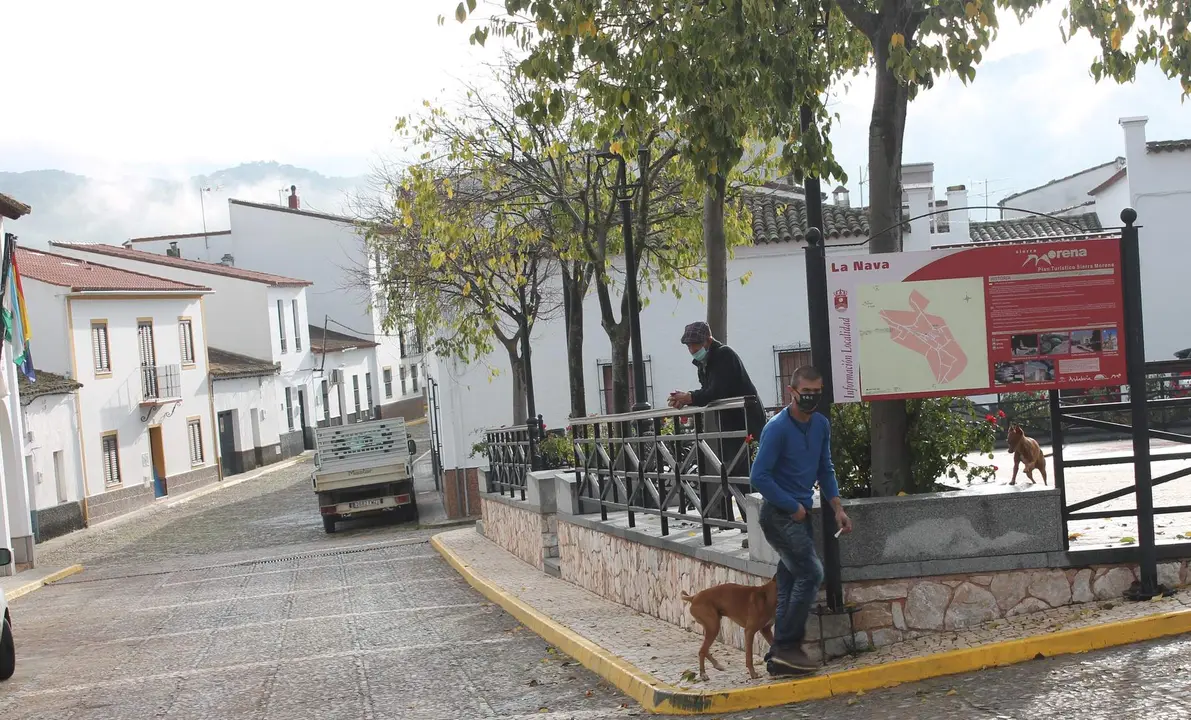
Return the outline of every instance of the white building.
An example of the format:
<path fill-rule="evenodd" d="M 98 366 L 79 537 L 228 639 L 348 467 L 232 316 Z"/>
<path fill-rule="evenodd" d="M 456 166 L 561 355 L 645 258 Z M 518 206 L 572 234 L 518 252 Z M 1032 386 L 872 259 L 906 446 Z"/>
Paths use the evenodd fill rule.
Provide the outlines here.
<path fill-rule="evenodd" d="M 78 391 L 77 428 L 81 445 L 86 520 L 89 525 L 152 503 L 154 498 L 195 489 L 220 479 L 214 436 L 214 409 L 210 391 L 203 300 L 212 291 L 207 287 L 174 281 L 52 253 L 21 249 L 17 253 L 40 367 L 83 383 Z"/>
<path fill-rule="evenodd" d="M 216 417 L 216 434 L 223 477 L 249 471 L 281 460 L 284 456 L 282 437 L 289 431 L 281 429 L 285 414 L 277 410 L 282 395 L 279 391 L 281 364 L 209 347 L 208 352 Z"/>
<path fill-rule="evenodd" d="M 0 568 L 0 576 L 11 575 L 26 566 L 32 566 L 35 560 L 32 506 L 24 456 L 24 432 L 20 401 L 17 369 L 12 360 L 12 346 L 0 338 L 0 395 L 4 401 L 0 415 L 0 512 L 0 545 L 13 551 L 14 563 Z M 7 243 L 6 220 L 15 220 L 30 213 L 31 207 L 0 193 L 0 241 Z"/>
<path fill-rule="evenodd" d="M 294 456 L 314 447 L 313 429 L 318 410 L 315 396 L 321 359 L 312 352 L 306 295 L 312 282 L 228 265 L 157 254 L 133 248 L 102 244 L 52 243 L 52 247 L 66 255 L 102 262 L 111 266 L 191 284 L 209 286 L 216 292 L 205 300 L 207 331 L 211 347 L 245 358 L 228 360 L 238 367 L 248 360 L 271 368 L 276 364 L 276 379 L 259 385 L 268 398 L 243 394 L 246 383 L 217 383 L 215 393 L 232 392 L 240 404 L 234 408 L 227 399 L 215 398 L 220 413 L 230 413 L 231 438 L 237 438 L 235 454 L 225 459 L 225 473 L 229 467 L 237 473 Z M 260 407 L 268 418 L 275 408 L 279 423 L 270 423 L 249 410 Z M 246 444 L 249 438 L 259 438 L 268 445 Z M 280 441 L 271 433 L 279 429 Z"/>
<path fill-rule="evenodd" d="M 36 370 L 34 383 L 20 376 L 20 401 L 23 413 L 26 448 L 25 463 L 29 481 L 29 494 L 33 509 L 34 535 L 39 543 L 85 527 L 84 501 L 86 496 L 83 480 L 77 397 L 81 384 L 74 380 L 48 371 Z"/>
<path fill-rule="evenodd" d="M 168 253 L 212 263 L 222 263 L 311 281 L 313 285 L 306 289 L 307 319 L 310 326 L 374 342 L 368 351 L 367 371 L 380 388 L 385 372 L 394 378 L 395 389 L 403 367 L 408 377 L 421 376 L 421 345 L 412 334 L 384 333 L 380 312 L 373 305 L 370 288 L 373 266 L 355 222 L 349 218 L 301 209 L 296 189 L 292 188 L 287 207 L 229 199 L 230 229 L 225 231 L 130 239 L 128 246 L 160 255 Z M 425 407 L 421 392 L 414 391 L 412 381 L 406 394 L 389 397 L 381 393 L 376 396 L 381 417 L 404 417 L 408 420 L 424 417 Z"/>
<path fill-rule="evenodd" d="M 396 396 L 395 388 L 383 386 L 384 371 L 391 375 L 391 368 L 382 368 L 382 378 L 373 372 L 377 346 L 376 342 L 311 325 L 309 329 L 314 350 L 320 359 L 322 372 L 317 395 L 322 414 L 316 418 L 320 426 L 348 424 L 381 417 L 380 399 L 387 388 L 390 399 Z"/>
<path fill-rule="evenodd" d="M 986 222 L 970 222 L 966 189 L 962 185 L 948 188 L 945 201 L 935 199 L 932 164 L 907 165 L 904 216 L 911 219 L 902 240 L 906 251 L 971 242 L 1055 237 L 1120 225 L 1119 211 L 1131 203 L 1139 212 L 1142 234 L 1145 317 L 1148 359 L 1170 359 L 1174 350 L 1191 346 L 1191 334 L 1178 281 L 1182 265 L 1169 259 L 1187 257 L 1185 209 L 1191 176 L 1191 141 L 1145 143 L 1142 120 L 1125 120 L 1127 173 L 1106 166 L 1045 186 L 1041 199 L 1022 192 L 1009 205 L 1029 209 L 1057 202 L 1061 205 L 1036 211 L 1062 215 L 1060 220 L 1023 213 L 1018 217 Z M 805 202 L 799 190 L 775 183 L 747 199 L 752 214 L 753 246 L 738 248 L 729 263 L 728 343 L 738 352 L 766 405 L 782 404 L 785 380 L 794 368 L 810 360 L 804 253 L 806 226 Z M 471 456 L 473 445 L 483 439 L 483 429 L 509 424 L 511 416 L 511 388 L 507 358 L 502 348 L 468 368 L 447 360 L 433 363 L 432 374 L 440 383 L 444 484 L 471 482 L 471 474 L 454 471 L 486 464 L 482 455 Z M 682 298 L 655 294 L 640 315 L 648 398 L 655 408 L 663 404 L 670 391 L 697 387 L 696 371 L 679 339 L 685 324 L 706 317 L 705 288 L 692 282 L 683 287 Z M 565 426 L 570 407 L 562 320 L 536 322 L 532 340 L 536 407 L 550 428 Z M 610 348 L 593 291 L 584 304 L 585 382 L 588 413 L 605 413 L 610 395 Z M 869 230 L 865 208 L 850 207 L 846 190 L 836 189 L 834 203 L 823 206 L 828 254 L 864 253 Z M 1077 179 L 1088 201 L 1073 210 L 1071 188 L 1053 186 Z M 954 211 L 924 219 L 921 215 L 945 207 Z M 491 379 L 489 367 L 502 371 Z"/>

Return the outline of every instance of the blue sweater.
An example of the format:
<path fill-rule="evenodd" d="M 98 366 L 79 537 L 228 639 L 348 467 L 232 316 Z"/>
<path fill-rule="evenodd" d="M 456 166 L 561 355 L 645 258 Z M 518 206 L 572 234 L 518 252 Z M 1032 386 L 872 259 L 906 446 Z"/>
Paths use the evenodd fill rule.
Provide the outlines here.
<path fill-rule="evenodd" d="M 751 470 L 751 483 L 766 500 L 784 511 L 795 513 L 800 505 L 809 512 L 813 505 L 813 489 L 815 482 L 819 482 L 821 499 L 825 505 L 840 494 L 831 457 L 830 438 L 830 423 L 822 414 L 814 413 L 808 423 L 799 422 L 792 417 L 788 408 L 784 408 L 767 422 L 761 433 L 758 452 Z"/>

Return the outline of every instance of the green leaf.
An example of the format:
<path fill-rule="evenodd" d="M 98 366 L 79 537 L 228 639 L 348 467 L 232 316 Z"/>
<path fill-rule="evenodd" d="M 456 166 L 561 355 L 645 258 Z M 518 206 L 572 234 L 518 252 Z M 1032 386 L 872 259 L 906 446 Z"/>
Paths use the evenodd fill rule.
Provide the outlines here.
<path fill-rule="evenodd" d="M 460 2 L 456 9 L 455 14 L 455 18 L 457 22 L 462 23 L 466 21 L 468 13 L 464 3 Z"/>

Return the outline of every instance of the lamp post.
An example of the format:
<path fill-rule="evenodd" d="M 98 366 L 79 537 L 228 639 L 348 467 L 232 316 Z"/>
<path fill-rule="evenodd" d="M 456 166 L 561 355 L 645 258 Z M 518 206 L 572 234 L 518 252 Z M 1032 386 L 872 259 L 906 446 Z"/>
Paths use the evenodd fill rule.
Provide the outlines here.
<path fill-rule="evenodd" d="M 596 155 L 601 159 L 616 159 L 618 163 L 616 182 L 613 189 L 621 207 L 622 227 L 626 265 L 626 289 L 634 390 L 633 412 L 652 409 L 646 393 L 646 380 L 640 329 L 638 290 L 637 283 L 637 260 L 632 230 L 631 203 L 637 189 L 645 190 L 641 181 L 630 185 L 627 180 L 627 164 L 623 154 L 605 150 Z M 638 153 L 639 173 L 643 181 L 650 158 L 649 148 L 641 148 Z"/>

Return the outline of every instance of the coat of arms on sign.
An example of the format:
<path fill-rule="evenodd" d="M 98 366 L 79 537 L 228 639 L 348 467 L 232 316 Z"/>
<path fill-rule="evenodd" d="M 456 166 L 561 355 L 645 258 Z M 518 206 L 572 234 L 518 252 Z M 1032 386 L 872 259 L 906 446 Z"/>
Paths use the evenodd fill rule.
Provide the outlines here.
<path fill-rule="evenodd" d="M 848 309 L 848 295 L 846 290 L 841 289 L 834 292 L 834 306 L 837 311 L 844 312 Z"/>

